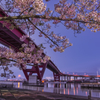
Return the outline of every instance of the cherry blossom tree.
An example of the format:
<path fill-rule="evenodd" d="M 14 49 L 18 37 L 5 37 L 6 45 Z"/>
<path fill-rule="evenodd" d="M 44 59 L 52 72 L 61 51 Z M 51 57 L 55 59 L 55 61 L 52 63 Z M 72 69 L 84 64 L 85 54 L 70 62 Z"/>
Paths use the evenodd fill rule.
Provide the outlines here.
<path fill-rule="evenodd" d="M 10 24 L 9 28 L 13 30 L 13 29 L 18 27 L 25 31 L 26 35 L 23 35 L 19 40 L 24 42 L 26 38 L 30 38 L 30 36 L 36 33 L 36 30 L 40 31 L 39 32 L 39 37 L 45 37 L 51 49 L 52 47 L 55 52 L 64 52 L 64 50 L 68 47 L 72 46 L 72 45 L 66 37 L 65 35 L 64 37 L 62 32 L 60 35 L 51 30 L 53 25 L 58 25 L 61 23 L 65 28 L 66 26 L 66 30 L 70 29 L 74 31 L 74 35 L 75 33 L 79 33 L 86 30 L 84 29 L 87 28 L 91 29 L 91 31 L 95 32 L 100 31 L 100 1 L 98 0 L 59 0 L 59 2 L 55 4 L 54 5 L 54 10 L 50 10 L 50 8 L 45 4 L 51 0 L 5 0 L 4 5 L 4 9 L 3 9 L 8 16 L 2 17 L 0 17 L 0 21 L 4 21 L 6 23 L 2 26 L 6 26 L 7 23 L 11 23 Z M 4 48 L 1 47 L 0 51 L 0 55 L 1 59 L 4 59 L 15 62 L 17 64 L 23 64 L 24 66 L 28 64 L 38 64 L 45 63 L 51 58 L 47 56 L 48 55 L 42 56 L 44 47 L 42 43 L 37 49 L 34 44 L 31 42 L 27 43 L 29 44 L 22 44 L 21 52 L 19 49 L 19 52 L 15 52 L 11 47 L 10 49 Z M 12 23 L 15 23 L 16 25 L 15 27 Z M 2 4 L 3 1 L 4 0 L 0 0 Z"/>

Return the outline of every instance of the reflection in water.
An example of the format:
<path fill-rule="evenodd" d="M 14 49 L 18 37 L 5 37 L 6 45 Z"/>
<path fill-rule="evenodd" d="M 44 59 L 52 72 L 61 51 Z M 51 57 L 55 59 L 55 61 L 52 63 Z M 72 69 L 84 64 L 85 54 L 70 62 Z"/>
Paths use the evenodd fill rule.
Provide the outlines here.
<path fill-rule="evenodd" d="M 44 92 L 44 89 L 42 89 L 42 92 Z"/>
<path fill-rule="evenodd" d="M 61 83 L 61 84 L 48 83 L 48 87 L 46 86 L 47 84 L 44 84 L 44 87 L 37 87 L 23 86 L 21 82 L 17 82 L 15 83 L 14 81 L 14 84 L 16 87 L 17 88 L 29 89 L 39 91 L 45 92 L 49 92 L 61 94 L 76 95 L 84 96 L 88 96 L 89 94 L 89 90 L 91 91 L 91 96 L 94 97 L 99 97 L 100 99 L 100 90 L 96 89 L 89 89 L 85 88 L 87 89 L 84 88 L 84 89 L 80 87 L 80 84 L 75 83 L 77 84 L 70 84 L 72 83 L 65 84 Z M 66 89 L 65 87 L 66 84 Z"/>
<path fill-rule="evenodd" d="M 100 96 L 100 91 L 99 93 L 99 98 Z"/>
<path fill-rule="evenodd" d="M 87 97 L 87 90 L 85 93 Z"/>
<path fill-rule="evenodd" d="M 68 86 L 66 87 L 71 89 L 71 84 L 69 82 L 67 85 Z"/>
<path fill-rule="evenodd" d="M 68 96 L 69 94 L 69 88 L 68 90 Z"/>
<path fill-rule="evenodd" d="M 18 82 L 18 89 L 20 86 L 20 82 Z"/>
<path fill-rule="evenodd" d="M 78 86 L 78 84 L 74 84 L 74 87 L 77 88 Z"/>
<path fill-rule="evenodd" d="M 61 84 L 57 85 L 57 83 L 54 85 L 54 87 L 51 86 L 53 88 L 53 91 L 54 93 L 60 93 L 60 94 L 68 94 L 68 95 L 80 95 L 80 96 L 88 96 L 89 95 L 89 89 L 84 89 L 80 87 L 80 84 L 75 83 L 74 85 L 73 83 L 68 83 L 68 84 L 61 83 Z M 97 91 L 97 90 L 93 90 L 93 89 L 91 89 L 91 94 L 92 94 L 92 97 L 100 97 L 99 92 L 100 92 L 100 90 Z M 52 88 L 48 87 L 48 90 Z M 68 86 L 65 88 L 65 85 Z M 59 88 L 59 85 L 60 85 L 60 88 Z M 47 92 L 46 90 L 45 92 Z M 49 83 L 50 84 L 50 83 Z M 53 84 L 54 84 L 54 83 Z M 51 85 L 52 85 L 52 84 Z M 48 91 L 49 92 L 49 91 Z M 99 92 L 98 91 L 99 91 Z"/>
<path fill-rule="evenodd" d="M 67 86 L 67 84 L 65 84 L 65 89 Z"/>
<path fill-rule="evenodd" d="M 54 84 L 54 88 L 62 88 L 62 85 L 60 84 Z"/>
<path fill-rule="evenodd" d="M 64 90 L 64 95 L 65 93 L 65 88 Z"/>
<path fill-rule="evenodd" d="M 76 89 L 77 94 L 78 96 L 78 86 Z"/>
<path fill-rule="evenodd" d="M 74 96 L 75 94 L 75 88 L 74 86 L 73 90 Z"/>

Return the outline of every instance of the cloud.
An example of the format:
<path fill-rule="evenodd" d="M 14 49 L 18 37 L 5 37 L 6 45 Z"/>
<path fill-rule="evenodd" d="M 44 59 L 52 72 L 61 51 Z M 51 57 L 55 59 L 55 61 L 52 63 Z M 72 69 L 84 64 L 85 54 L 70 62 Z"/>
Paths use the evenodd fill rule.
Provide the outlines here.
<path fill-rule="evenodd" d="M 45 78 L 49 80 L 54 79 L 53 77 L 47 77 Z"/>

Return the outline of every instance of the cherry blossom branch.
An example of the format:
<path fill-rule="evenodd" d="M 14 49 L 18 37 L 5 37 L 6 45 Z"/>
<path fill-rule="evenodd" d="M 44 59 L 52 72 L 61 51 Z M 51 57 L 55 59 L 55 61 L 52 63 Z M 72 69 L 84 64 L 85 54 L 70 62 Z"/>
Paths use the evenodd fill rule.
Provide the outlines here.
<path fill-rule="evenodd" d="M 41 15 L 24 15 L 22 16 L 12 16 L 4 17 L 0 17 L 0 21 L 10 20 L 19 19 L 23 19 L 36 18 L 46 19 L 51 20 L 55 20 L 68 21 L 72 21 L 84 23 L 94 23 L 95 21 L 95 23 L 100 25 L 100 22 L 99 22 L 92 20 L 86 21 L 80 20 L 76 18 L 73 19 L 69 18 L 64 19 L 57 17 L 52 17 L 52 16 L 48 18 L 44 15 L 43 16 Z"/>
<path fill-rule="evenodd" d="M 42 31 L 35 25 L 32 23 L 30 19 L 27 20 L 37 29 L 43 34 L 54 44 L 58 46 L 57 42 L 56 44 L 52 39 L 50 39 L 48 35 L 47 35 Z"/>
<path fill-rule="evenodd" d="M 12 59 L 8 59 L 3 57 L 1 58 L 0 56 L 0 60 L 5 59 L 3 60 L 11 61 L 16 63 L 16 61 Z M 34 64 L 27 64 L 29 63 L 25 64 L 29 66 L 34 66 Z M 10 65 L 10 64 L 9 63 L 9 65 Z"/>

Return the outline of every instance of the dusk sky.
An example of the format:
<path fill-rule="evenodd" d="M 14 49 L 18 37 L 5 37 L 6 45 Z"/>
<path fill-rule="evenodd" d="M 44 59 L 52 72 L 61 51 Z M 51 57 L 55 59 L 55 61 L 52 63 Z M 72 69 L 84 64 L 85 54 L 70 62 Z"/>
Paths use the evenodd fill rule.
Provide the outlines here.
<path fill-rule="evenodd" d="M 74 31 L 70 30 L 67 30 L 63 25 L 59 24 L 57 28 L 53 28 L 55 27 L 53 25 L 52 31 L 53 29 L 55 33 L 61 33 L 61 35 L 66 35 L 67 39 L 68 37 L 71 44 L 72 42 L 73 46 L 72 47 L 68 47 L 63 53 L 57 53 L 56 51 L 56 53 L 46 45 L 46 47 L 47 47 L 45 51 L 47 52 L 47 53 L 51 58 L 51 59 L 54 63 L 59 69 L 62 72 L 67 72 L 65 73 L 69 72 L 70 74 L 72 73 L 83 74 L 85 73 L 93 75 L 91 74 L 97 74 L 97 70 L 99 75 L 100 73 L 100 32 L 97 32 L 95 33 L 90 30 L 86 28 L 86 31 L 82 32 L 79 34 L 75 34 L 75 37 L 74 35 Z M 53 4 L 56 4 L 56 1 L 50 0 L 47 5 L 48 6 L 53 9 Z M 36 33 L 34 37 L 36 43 L 41 43 L 42 40 L 43 42 L 43 37 L 40 41 L 40 39 L 35 39 L 39 37 L 37 35 L 36 37 Z M 54 75 L 48 70 L 45 71 L 44 79 L 46 76 L 50 76 Z M 60 0 L 56 0 L 58 1 Z"/>
<path fill-rule="evenodd" d="M 74 31 L 66 29 L 63 25 L 59 24 L 57 28 L 55 28 L 52 24 L 52 31 L 54 31 L 56 33 L 61 33 L 61 35 L 66 35 L 67 38 L 69 38 L 69 42 L 73 44 L 73 46 L 67 48 L 63 53 L 55 52 L 54 53 L 53 49 L 49 48 L 48 44 L 45 45 L 46 47 L 45 53 L 49 56 L 51 57 L 51 59 L 54 63 L 59 69 L 62 72 L 68 73 L 67 72 L 71 73 L 84 74 L 84 73 L 91 74 L 91 75 L 94 74 L 96 75 L 98 70 L 98 74 L 100 75 L 100 32 L 97 32 L 95 33 L 88 29 L 86 29 L 86 31 L 79 33 L 81 34 L 76 34 L 75 33 L 76 37 L 74 35 Z M 43 43 L 47 43 L 44 40 L 44 38 L 39 38 L 38 35 L 38 31 L 36 31 L 35 35 L 31 36 L 36 40 L 34 40 L 36 44 Z M 13 67 L 13 70 L 16 76 L 18 76 L 20 73 L 23 78 L 24 76 L 24 75 L 22 71 L 18 71 L 20 70 Z M 44 76 L 44 78 L 48 77 L 52 77 L 53 75 L 53 73 L 49 70 L 46 69 Z M 56 3 L 54 0 L 52 0 L 48 2 L 47 6 L 48 6 L 53 9 L 53 4 Z"/>

